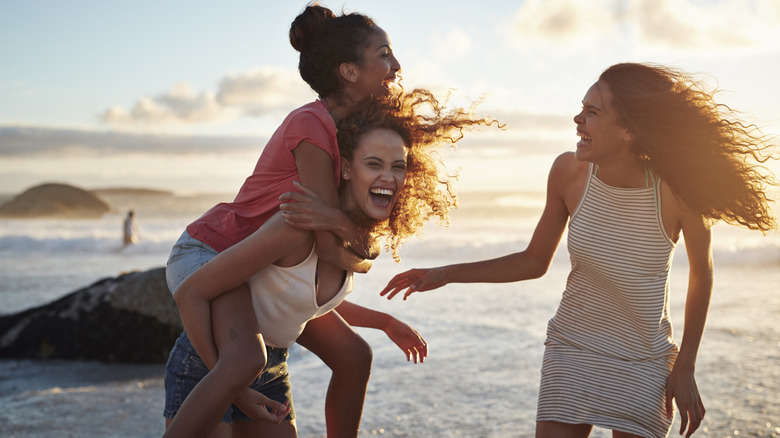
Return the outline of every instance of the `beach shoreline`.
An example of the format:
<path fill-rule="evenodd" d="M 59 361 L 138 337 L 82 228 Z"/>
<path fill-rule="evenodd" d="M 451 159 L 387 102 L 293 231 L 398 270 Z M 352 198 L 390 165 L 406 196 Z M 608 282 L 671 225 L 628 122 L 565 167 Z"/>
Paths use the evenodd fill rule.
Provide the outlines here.
<path fill-rule="evenodd" d="M 452 284 L 442 290 L 413 296 L 407 301 L 388 301 L 377 294 L 392 276 L 406 269 L 489 258 L 520 250 L 526 246 L 544 203 L 544 192 L 503 191 L 486 193 L 465 193 L 448 229 L 432 225 L 402 248 L 400 264 L 384 253 L 369 274 L 356 277 L 356 289 L 349 299 L 395 316 L 417 329 L 431 347 L 425 364 L 408 364 L 403 353 L 380 332 L 357 329 L 374 349 L 374 364 L 363 417 L 361 436 L 499 438 L 533 436 L 536 401 L 547 321 L 554 315 L 570 266 L 564 239 L 548 273 L 540 279 L 508 284 Z M 780 311 L 780 235 L 767 235 L 719 225 L 714 230 L 715 281 L 711 309 L 697 364 L 697 379 L 708 414 L 695 437 L 780 437 L 780 329 L 774 322 Z M 122 198 L 113 212 L 98 220 L 0 220 L 0 309 L 7 314 L 43 304 L 106 277 L 164 266 L 169 250 L 186 225 L 225 195 L 156 195 Z M 52 435 L 82 437 L 160 437 L 165 425 L 162 417 L 164 364 L 140 365 L 85 362 L 0 360 L 0 437 L 48 437 Z M 290 364 L 300 437 L 322 437 L 325 429 L 323 404 L 330 371 L 313 355 L 297 346 L 291 350 Z M 684 244 L 677 248 L 672 270 L 670 303 L 676 341 L 681 341 L 687 275 Z M 127 208 L 135 208 L 142 237 L 136 245 L 121 247 L 121 221 Z M 607 431 L 596 429 L 593 438 L 612 436 Z M 678 415 L 670 437 L 680 429 Z"/>
<path fill-rule="evenodd" d="M 379 435 L 399 437 L 437 436 L 484 437 L 532 436 L 538 380 L 546 321 L 556 309 L 556 289 L 562 285 L 565 267 L 557 267 L 545 277 L 526 284 L 456 287 L 436 293 L 414 296 L 407 303 L 388 301 L 368 291 L 376 289 L 398 266 L 384 264 L 372 281 L 366 275 L 363 292 L 359 291 L 354 301 L 393 313 L 416 327 L 431 345 L 431 355 L 424 365 L 407 364 L 402 354 L 381 332 L 359 329 L 374 349 L 375 357 L 360 436 Z M 100 436 L 147 437 L 162 435 L 163 364 L 143 365 L 56 361 L 0 361 L 0 433 L 4 436 L 45 437 L 55 430 L 65 436 L 96 437 Z M 722 290 L 737 287 L 747 278 L 764 276 L 764 288 L 743 292 L 745 300 L 766 296 L 780 281 L 780 274 L 771 268 L 742 269 L 726 268 L 716 271 L 716 287 L 708 326 L 701 348 L 697 376 L 708 413 L 697 436 L 710 437 L 742 436 L 761 437 L 780 436 L 776 413 L 780 412 L 780 335 L 772 323 L 758 323 L 780 308 L 780 299 L 772 297 L 751 313 L 734 311 L 735 299 Z M 323 401 L 330 373 L 316 357 L 297 346 L 291 350 L 290 369 L 301 437 L 323 437 L 324 426 Z M 676 334 L 680 334 L 683 300 L 679 290 L 685 274 L 680 269 L 673 279 L 672 315 Z M 607 431 L 596 429 L 592 437 L 608 437 Z M 466 318 L 457 322 L 445 316 L 458 314 Z M 523 304 L 505 306 L 515 296 Z M 477 302 L 465 300 L 468 294 L 476 294 Z M 468 306 L 477 311 L 469 315 L 463 313 Z M 674 427 L 679 429 L 679 415 Z"/>

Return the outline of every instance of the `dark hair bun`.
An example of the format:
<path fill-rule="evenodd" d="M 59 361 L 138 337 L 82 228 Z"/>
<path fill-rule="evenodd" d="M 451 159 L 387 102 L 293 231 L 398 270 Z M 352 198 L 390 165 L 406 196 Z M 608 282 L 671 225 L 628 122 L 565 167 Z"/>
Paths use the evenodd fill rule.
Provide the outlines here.
<path fill-rule="evenodd" d="M 306 7 L 304 11 L 294 19 L 291 25 L 289 36 L 291 45 L 299 52 L 303 52 L 321 26 L 328 21 L 334 18 L 335 14 L 329 9 L 316 4 L 313 4 Z"/>

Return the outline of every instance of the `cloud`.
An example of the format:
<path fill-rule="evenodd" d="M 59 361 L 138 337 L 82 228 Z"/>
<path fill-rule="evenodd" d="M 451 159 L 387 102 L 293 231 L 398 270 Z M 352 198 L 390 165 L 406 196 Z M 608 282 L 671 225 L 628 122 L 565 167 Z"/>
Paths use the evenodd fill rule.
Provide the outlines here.
<path fill-rule="evenodd" d="M 256 117 L 286 112 L 312 99 L 314 95 L 300 79 L 296 71 L 276 68 L 262 68 L 244 73 L 227 75 L 219 83 L 215 91 L 195 92 L 186 81 L 178 84 L 168 91 L 151 97 L 147 96 L 139 98 L 129 110 L 118 106 L 114 106 L 104 111 L 99 117 L 102 122 L 115 128 L 152 127 L 214 123 L 220 123 L 244 117 Z"/>
<path fill-rule="evenodd" d="M 134 134 L 112 131 L 107 132 L 87 130 L 15 126 L 0 126 L 0 157 L 34 157 L 38 156 L 57 157 L 125 155 L 130 154 L 196 154 L 212 152 L 260 151 L 267 141 L 266 138 L 247 136 L 236 137 L 224 136 L 201 136 Z"/>
<path fill-rule="evenodd" d="M 0 157 L 28 158 L 45 157 L 50 158 L 63 157 L 99 157 L 137 155 L 181 155 L 204 154 L 217 152 L 221 154 L 251 151 L 259 154 L 269 138 L 265 136 L 230 136 L 133 133 L 115 130 L 106 131 L 83 129 L 50 128 L 35 126 L 0 125 Z M 534 152 L 539 144 L 547 142 L 551 138 L 564 138 L 568 135 L 573 135 L 573 124 L 571 116 L 538 113 L 522 110 L 497 110 L 490 115 L 507 126 L 507 130 L 487 129 L 475 133 L 496 148 L 524 152 Z"/>
<path fill-rule="evenodd" d="M 433 55 L 440 54 L 440 57 L 446 57 L 446 59 L 456 59 L 461 58 L 468 54 L 473 46 L 472 39 L 469 33 L 463 29 L 452 27 L 446 32 L 437 32 L 429 41 L 427 48 L 429 55 Z"/>
<path fill-rule="evenodd" d="M 453 83 L 451 65 L 462 63 L 474 63 L 474 58 L 479 56 L 473 50 L 479 43 L 474 39 L 479 37 L 480 31 L 451 27 L 444 29 L 431 29 L 431 35 L 425 41 L 400 55 L 402 84 L 407 88 L 424 87 L 432 90 L 437 94 L 446 94 Z M 484 41 L 485 46 L 489 46 L 491 41 Z"/>
<path fill-rule="evenodd" d="M 518 11 L 511 23 L 510 39 L 516 45 L 526 47 L 532 43 L 563 44 L 579 47 L 596 42 L 607 42 L 619 38 L 630 43 L 670 49 L 700 49 L 711 50 L 755 48 L 766 48 L 777 51 L 776 42 L 780 36 L 780 5 L 770 0 L 759 0 L 755 2 L 724 0 L 703 5 L 692 0 L 597 0 L 586 2 L 574 0 L 528 0 Z"/>
<path fill-rule="evenodd" d="M 765 20 L 757 15 L 757 11 L 745 7 L 744 3 L 726 2 L 704 6 L 698 6 L 687 0 L 634 0 L 629 10 L 629 24 L 633 24 L 640 40 L 655 45 L 667 47 L 712 48 L 747 47 L 761 44 L 754 31 L 754 27 Z"/>
<path fill-rule="evenodd" d="M 296 71 L 277 68 L 266 67 L 245 73 L 228 75 L 220 81 L 216 99 L 221 105 L 239 108 L 246 114 L 255 116 L 282 111 L 287 112 L 304 102 L 311 100 L 316 96 L 302 80 Z"/>
<path fill-rule="evenodd" d="M 620 17 L 618 6 L 619 2 L 607 0 L 595 0 L 586 2 L 575 0 L 527 0 L 518 11 L 513 20 L 511 28 L 511 37 L 513 41 L 522 45 L 538 42 L 563 43 L 584 43 L 607 36 L 615 31 Z"/>
<path fill-rule="evenodd" d="M 220 104 L 216 99 L 213 93 L 208 92 L 198 93 L 194 92 L 186 82 L 182 82 L 166 93 L 162 93 L 152 97 L 140 97 L 129 111 L 117 106 L 111 107 L 102 114 L 101 121 L 112 126 L 120 127 L 133 125 L 146 126 L 173 125 L 223 121 L 235 117 L 235 113 L 231 109 Z"/>

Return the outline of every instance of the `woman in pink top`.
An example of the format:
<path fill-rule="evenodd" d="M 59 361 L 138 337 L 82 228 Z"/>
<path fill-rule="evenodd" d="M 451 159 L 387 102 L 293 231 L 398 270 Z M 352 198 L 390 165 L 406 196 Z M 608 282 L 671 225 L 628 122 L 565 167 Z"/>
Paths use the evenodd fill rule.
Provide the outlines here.
<path fill-rule="evenodd" d="M 336 16 L 328 9 L 315 4 L 307 7 L 291 25 L 290 40 L 295 49 L 301 52 L 299 68 L 302 77 L 319 95 L 320 99 L 291 112 L 266 146 L 252 175 L 248 178 L 234 201 L 217 205 L 189 226 L 171 253 L 167 271 L 168 282 L 172 292 L 195 270 L 217 254 L 244 240 L 278 211 L 280 194 L 294 190 L 294 179 L 311 189 L 332 208 L 338 206 L 337 188 L 341 163 L 336 138 L 336 123 L 349 114 L 369 96 L 387 94 L 400 68 L 385 32 L 369 18 L 355 13 Z M 338 435 L 355 435 L 358 427 L 371 365 L 371 349 L 338 314 L 332 312 L 310 323 L 298 342 L 317 355 L 331 368 L 333 375 L 326 402 L 326 414 L 329 430 Z M 203 324 L 187 327 L 187 335 L 208 368 L 222 370 L 222 382 L 246 385 L 260 372 L 266 362 L 265 352 L 256 335 L 257 331 L 246 285 L 241 285 L 211 302 L 211 318 L 205 318 Z M 317 256 L 322 260 L 344 269 L 356 272 L 366 272 L 379 250 L 350 219 L 341 213 L 334 228 L 315 232 Z M 381 327 L 416 362 L 427 354 L 425 343 L 414 330 L 394 318 L 355 306 L 362 318 L 387 323 Z M 233 402 L 251 417 L 275 422 L 284 417 L 286 408 L 254 391 L 246 390 Z M 263 406 L 275 407 L 279 416 L 272 416 Z"/>
<path fill-rule="evenodd" d="M 267 365 L 256 380 L 254 376 L 245 381 L 233 377 L 231 366 L 240 365 L 240 361 L 225 367 L 221 358 L 212 371 L 208 371 L 184 333 L 177 341 L 166 367 L 166 417 L 173 417 L 165 436 L 208 436 L 236 395 L 247 393 L 247 385 L 273 399 L 284 403 L 258 401 L 262 414 L 276 416 L 278 422 L 256 421 L 230 409 L 211 436 L 258 436 L 293 437 L 297 434 L 294 416 L 288 415 L 292 400 L 286 362 L 286 351 L 308 319 L 335 307 L 352 324 L 372 327 L 376 313 L 341 300 L 353 289 L 352 272 L 316 258 L 313 232 L 294 225 L 318 223 L 324 228 L 337 228 L 342 210 L 351 216 L 371 241 L 383 238 L 396 259 L 399 245 L 414 234 L 432 216 L 446 221 L 455 202 L 450 185 L 440 172 L 437 161 L 430 152 L 439 144 L 456 142 L 466 127 L 488 122 L 473 117 L 462 108 L 445 114 L 431 94 L 422 89 L 407 93 L 371 99 L 339 124 L 339 146 L 342 158 L 339 211 L 326 206 L 315 192 L 301 186 L 301 192 L 288 195 L 294 202 L 275 214 L 250 236 L 216 256 L 181 282 L 174 295 L 186 330 L 196 332 L 213 316 L 209 305 L 237 286 L 249 282 L 253 297 L 249 312 L 254 304 L 257 330 L 252 334 L 267 353 Z M 336 343 L 345 334 L 350 340 L 355 334 L 328 330 L 323 334 Z M 355 436 L 357 429 L 339 431 L 338 436 Z M 234 335 L 243 336 L 249 321 L 243 327 L 235 327 Z M 424 344 L 418 354 L 425 357 Z M 221 337 L 215 329 L 214 339 Z"/>

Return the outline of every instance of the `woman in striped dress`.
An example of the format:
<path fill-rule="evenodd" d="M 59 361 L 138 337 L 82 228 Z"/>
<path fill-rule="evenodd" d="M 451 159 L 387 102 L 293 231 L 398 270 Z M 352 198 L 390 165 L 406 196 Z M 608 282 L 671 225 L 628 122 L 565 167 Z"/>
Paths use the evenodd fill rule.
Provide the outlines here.
<path fill-rule="evenodd" d="M 711 224 L 718 220 L 765 232 L 776 226 L 765 192 L 775 177 L 758 166 L 772 147 L 755 126 L 740 121 L 730 108 L 715 103 L 711 94 L 683 72 L 656 65 L 625 63 L 607 68 L 583 98 L 583 109 L 574 119 L 580 139 L 574 152 L 564 153 L 556 159 L 549 174 L 546 207 L 526 250 L 491 260 L 407 271 L 394 277 L 381 293 L 391 298 L 405 289 L 404 297 L 455 282 L 509 282 L 540 277 L 546 272 L 568 222 L 568 246 L 572 266 L 559 308 L 548 325 L 537 412 L 537 437 L 588 437 L 594 425 L 612 430 L 614 437 L 665 437 L 669 433 L 676 403 L 681 417 L 681 432 L 689 436 L 699 427 L 705 412 L 694 374 L 696 358 L 704 328 L 712 289 Z M 672 256 L 680 235 L 684 236 L 690 271 L 683 337 L 679 347 L 673 339 L 668 306 L 668 280 Z"/>

